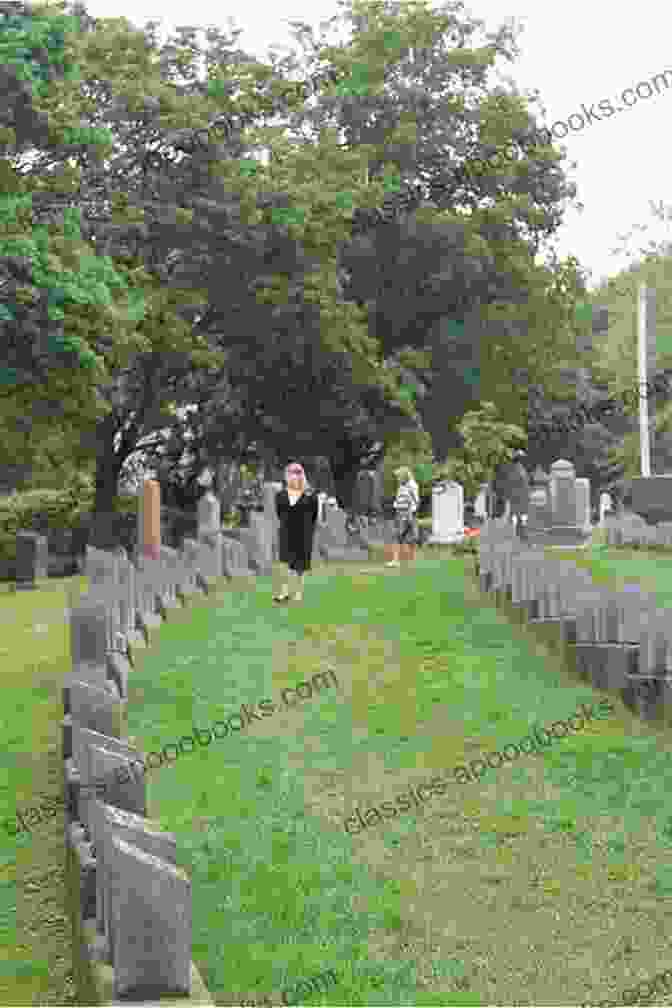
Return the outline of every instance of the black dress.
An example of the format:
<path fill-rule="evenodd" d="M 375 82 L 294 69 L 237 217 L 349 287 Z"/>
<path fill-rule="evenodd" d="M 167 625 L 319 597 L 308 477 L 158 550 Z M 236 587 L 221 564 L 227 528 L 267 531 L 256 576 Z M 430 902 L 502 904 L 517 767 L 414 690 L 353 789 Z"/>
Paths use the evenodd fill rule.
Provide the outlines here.
<path fill-rule="evenodd" d="M 316 495 L 308 490 L 291 506 L 287 490 L 283 489 L 276 494 L 276 510 L 279 521 L 279 559 L 299 574 L 311 569 L 311 559 L 315 526 L 318 513 L 318 500 Z"/>

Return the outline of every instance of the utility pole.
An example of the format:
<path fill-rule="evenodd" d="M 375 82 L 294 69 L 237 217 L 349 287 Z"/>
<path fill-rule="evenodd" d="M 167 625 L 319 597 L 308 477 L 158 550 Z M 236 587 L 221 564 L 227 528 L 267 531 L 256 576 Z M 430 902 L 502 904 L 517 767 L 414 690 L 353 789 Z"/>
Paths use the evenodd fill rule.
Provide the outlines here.
<path fill-rule="evenodd" d="M 648 399 L 648 373 L 654 370 L 656 361 L 655 316 L 655 290 L 641 283 L 638 293 L 638 366 L 639 390 L 639 416 L 641 477 L 651 477 Z"/>

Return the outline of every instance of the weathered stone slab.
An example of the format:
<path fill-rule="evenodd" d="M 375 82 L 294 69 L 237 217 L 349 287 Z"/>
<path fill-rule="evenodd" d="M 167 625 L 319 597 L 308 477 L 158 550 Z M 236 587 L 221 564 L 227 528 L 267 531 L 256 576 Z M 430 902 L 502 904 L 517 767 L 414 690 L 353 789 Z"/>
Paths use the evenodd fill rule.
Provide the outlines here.
<path fill-rule="evenodd" d="M 138 815 L 121 810 L 99 800 L 94 800 L 89 809 L 91 832 L 97 859 L 96 898 L 96 911 L 97 929 L 106 938 L 108 961 L 114 962 L 113 933 L 111 922 L 109 887 L 109 867 L 111 860 L 111 842 L 114 834 L 137 847 L 171 864 L 176 864 L 176 839 L 173 833 L 163 832 L 158 824 Z"/>
<path fill-rule="evenodd" d="M 228 577 L 249 577 L 254 573 L 248 565 L 248 560 L 247 549 L 240 541 L 232 539 L 225 535 L 222 544 L 222 558 L 224 574 Z"/>
<path fill-rule="evenodd" d="M 188 995 L 190 982 L 191 920 L 191 883 L 185 872 L 125 841 L 117 836 L 112 836 L 110 864 L 111 924 L 114 935 L 114 964 L 115 994 L 117 998 L 151 1000 L 168 994 Z"/>
<path fill-rule="evenodd" d="M 123 654 L 116 651 L 112 651 L 107 654 L 106 660 L 107 682 L 111 684 L 118 693 L 125 703 L 128 698 L 128 689 L 129 677 L 131 670 L 131 664 L 127 657 Z"/>
<path fill-rule="evenodd" d="M 90 778 L 85 790 L 80 790 L 80 821 L 90 824 L 91 802 L 98 798 L 127 812 L 142 816 L 146 815 L 147 808 L 146 795 L 146 778 L 137 764 L 127 759 L 120 753 L 93 745 L 90 751 Z"/>
<path fill-rule="evenodd" d="M 68 689 L 72 681 L 85 681 L 104 689 L 106 678 L 106 658 L 108 647 L 107 620 L 107 608 L 105 602 L 99 599 L 91 599 L 84 595 L 78 598 L 75 605 L 70 606 L 69 611 L 70 644 L 72 664 L 71 672 L 66 673 L 64 687 Z"/>
<path fill-rule="evenodd" d="M 582 678 L 592 684 L 594 688 L 620 690 L 627 687 L 631 675 L 637 676 L 638 662 L 638 647 L 634 645 L 613 643 L 580 643 L 575 646 L 577 668 Z"/>
<path fill-rule="evenodd" d="M 70 691 L 70 699 L 72 719 L 77 721 L 81 726 L 104 735 L 115 737 L 120 737 L 125 717 L 125 702 L 119 699 L 119 694 L 115 686 L 100 688 L 81 681 L 76 681 L 71 684 Z"/>
<path fill-rule="evenodd" d="M 69 804 L 74 817 L 79 818 L 80 804 L 80 789 L 87 789 L 90 794 L 95 780 L 91 764 L 91 749 L 95 746 L 115 754 L 131 764 L 135 775 L 144 778 L 144 762 L 139 751 L 129 745 L 127 741 L 104 735 L 82 727 L 75 722 L 72 725 L 72 739 L 73 757 L 66 765 L 66 793 L 70 799 Z M 144 815 L 145 806 L 132 810 Z M 131 785 L 130 794 L 134 793 Z"/>

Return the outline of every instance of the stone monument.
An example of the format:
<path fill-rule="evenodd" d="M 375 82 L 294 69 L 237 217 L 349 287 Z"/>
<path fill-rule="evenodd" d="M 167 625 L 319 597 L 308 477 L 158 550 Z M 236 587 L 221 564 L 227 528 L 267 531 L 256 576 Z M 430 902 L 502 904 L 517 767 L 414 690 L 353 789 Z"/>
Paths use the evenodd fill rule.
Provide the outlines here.
<path fill-rule="evenodd" d="M 210 488 L 200 500 L 197 505 L 198 535 L 199 539 L 205 536 L 215 535 L 221 531 L 221 507 L 219 501 Z"/>
<path fill-rule="evenodd" d="M 601 492 L 599 500 L 599 521 L 600 527 L 604 527 L 606 516 L 614 511 L 614 504 L 612 496 L 607 492 Z"/>
<path fill-rule="evenodd" d="M 645 519 L 649 524 L 654 525 L 663 522 L 672 521 L 672 474 L 661 474 L 648 477 L 633 478 L 630 482 L 630 488 L 631 510 Z"/>
<path fill-rule="evenodd" d="M 432 492 L 432 533 L 428 540 L 428 544 L 440 545 L 454 543 L 464 539 L 464 494 L 462 485 L 453 481 L 446 481 L 434 486 Z"/>
<path fill-rule="evenodd" d="M 590 484 L 588 480 L 577 481 L 573 464 L 567 460 L 559 459 L 552 465 L 547 490 L 543 487 L 543 480 L 538 472 L 534 474 L 530 496 L 530 507 L 527 526 L 527 538 L 530 545 L 579 546 L 585 544 L 590 535 Z"/>
<path fill-rule="evenodd" d="M 158 481 L 151 479 L 146 479 L 140 489 L 138 499 L 139 503 L 138 520 L 138 543 L 137 550 L 139 556 L 158 560 L 160 555 L 161 535 L 160 486 Z"/>

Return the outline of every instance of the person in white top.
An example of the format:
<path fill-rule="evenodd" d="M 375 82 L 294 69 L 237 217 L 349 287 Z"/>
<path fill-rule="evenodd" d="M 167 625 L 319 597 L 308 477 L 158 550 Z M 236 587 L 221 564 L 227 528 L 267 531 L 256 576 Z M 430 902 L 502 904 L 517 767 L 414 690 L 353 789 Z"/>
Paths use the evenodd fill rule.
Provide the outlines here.
<path fill-rule="evenodd" d="M 417 514 L 419 503 L 419 488 L 410 469 L 404 466 L 395 471 L 399 484 L 394 504 L 397 527 L 397 542 L 392 549 L 392 559 L 386 566 L 393 567 L 400 567 L 400 556 L 403 552 L 405 559 L 411 560 L 415 559 L 415 552 L 418 539 Z"/>

